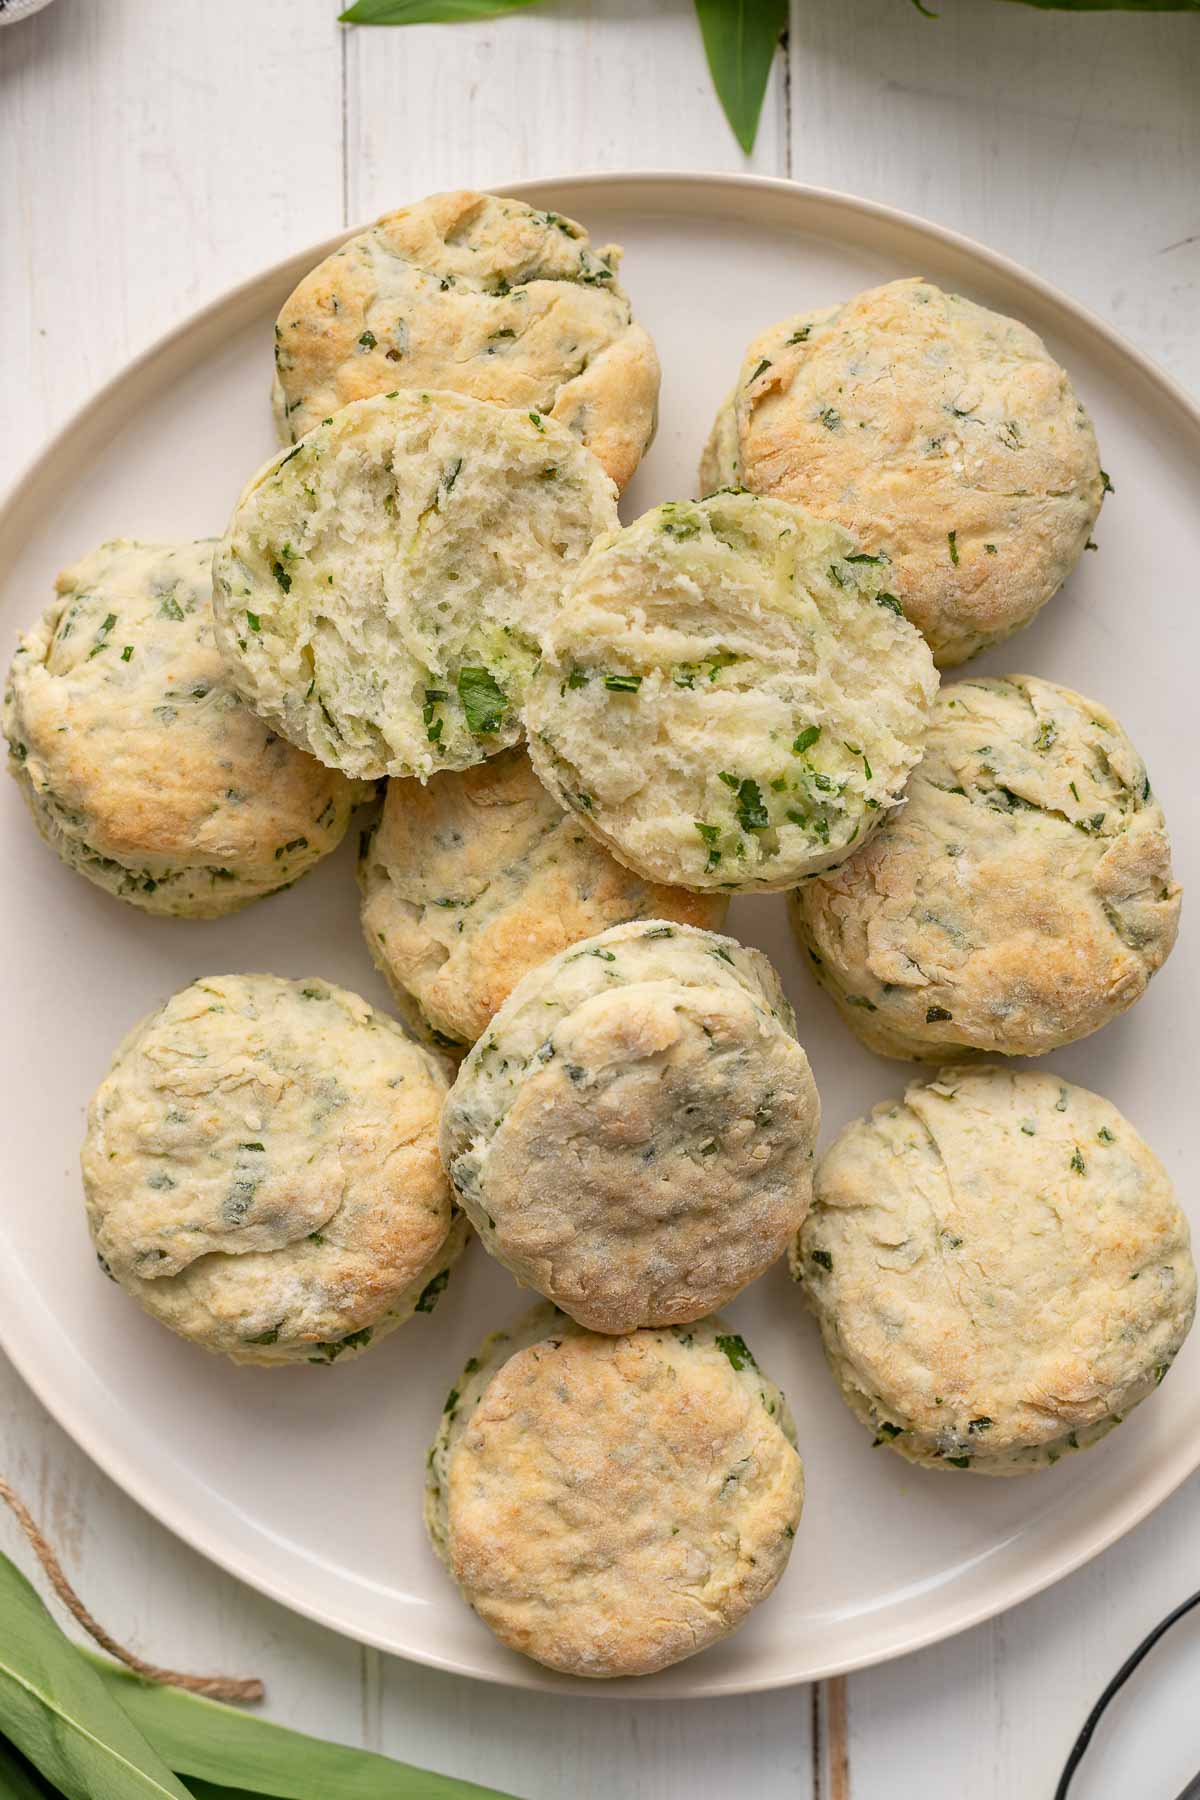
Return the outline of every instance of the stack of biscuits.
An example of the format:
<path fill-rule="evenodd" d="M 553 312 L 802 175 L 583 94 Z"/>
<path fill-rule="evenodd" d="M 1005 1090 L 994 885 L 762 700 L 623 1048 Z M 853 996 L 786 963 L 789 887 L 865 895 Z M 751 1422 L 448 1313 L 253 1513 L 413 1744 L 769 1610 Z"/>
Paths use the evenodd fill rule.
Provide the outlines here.
<path fill-rule="evenodd" d="M 487 1339 L 449 1397 L 427 1462 L 429 1538 L 468 1602 L 502 1642 L 556 1669 L 591 1678 L 650 1673 L 736 1629 L 784 1574 L 800 1518 L 804 1482 L 786 1399 L 717 1311 L 784 1256 L 817 1320 L 831 1371 L 870 1439 L 927 1468 L 1008 1476 L 1048 1466 L 1099 1439 L 1160 1382 L 1190 1329 L 1196 1295 L 1187 1227 L 1162 1164 L 1107 1098 L 1012 1062 L 1076 1042 L 1133 1005 L 1172 949 L 1180 910 L 1163 815 L 1136 747 L 1105 706 L 1036 675 L 938 677 L 1030 621 L 1078 563 L 1108 490 L 1089 417 L 1041 341 L 1022 324 L 912 278 L 771 325 L 750 345 L 701 459 L 701 499 L 670 499 L 622 526 L 616 504 L 655 432 L 659 362 L 618 278 L 619 254 L 566 217 L 486 194 L 452 192 L 403 208 L 347 242 L 299 284 L 276 323 L 274 402 L 283 448 L 249 480 L 219 541 L 103 544 L 60 575 L 55 602 L 16 650 L 4 706 L 10 765 L 44 839 L 96 886 L 143 911 L 185 919 L 216 917 L 292 885 L 338 846 L 357 807 L 372 806 L 359 857 L 363 931 L 400 1018 L 324 980 L 204 975 L 131 1029 L 91 1104 L 82 1159 L 87 1217 L 102 1270 L 170 1330 L 242 1364 L 347 1364 L 439 1299 L 470 1236 L 541 1303 Z M 721 932 L 731 896 L 783 893 L 810 973 L 866 1048 L 931 1070 L 843 1131 L 815 1164 L 821 1105 L 792 1007 L 769 960 Z"/>

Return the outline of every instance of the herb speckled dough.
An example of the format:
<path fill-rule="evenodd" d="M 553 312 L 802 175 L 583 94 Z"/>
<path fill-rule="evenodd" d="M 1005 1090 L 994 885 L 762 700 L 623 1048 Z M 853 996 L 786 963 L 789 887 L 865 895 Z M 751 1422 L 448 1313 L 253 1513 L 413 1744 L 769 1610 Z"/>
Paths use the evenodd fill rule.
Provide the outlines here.
<path fill-rule="evenodd" d="M 541 1306 L 510 1330 L 489 1337 L 450 1396 L 430 1456 L 425 1515 L 432 1543 L 472 1608 L 506 1645 L 554 1669 L 591 1679 L 649 1674 L 695 1654 L 735 1630 L 774 1588 L 786 1567 L 802 1508 L 804 1476 L 784 1395 L 758 1368 L 745 1342 L 717 1319 L 614 1338 L 585 1333 L 549 1306 Z"/>
<path fill-rule="evenodd" d="M 211 595 L 212 542 L 161 544 L 116 540 L 104 544 L 57 577 L 58 600 L 21 640 L 9 672 L 4 712 L 9 762 L 41 835 L 67 864 L 107 891 L 150 913 L 195 917 L 220 916 L 290 884 L 339 844 L 358 796 L 355 786 L 287 743 L 251 713 L 234 690 L 214 641 Z"/>
<path fill-rule="evenodd" d="M 883 1055 L 941 1060 L 973 1051 L 1033 1056 L 1090 1034 L 1136 1001 L 1175 943 L 1181 903 L 1181 888 L 1173 881 L 1165 821 L 1138 753 L 1116 720 L 1099 704 L 1045 680 L 1021 676 L 963 681 L 940 691 L 922 762 L 909 781 L 904 805 L 891 813 L 864 850 L 792 896 L 792 921 L 816 975 L 862 1042 Z"/>
<path fill-rule="evenodd" d="M 145 1310 L 185 1338 L 242 1363 L 330 1362 L 354 1357 L 418 1311 L 432 1311 L 464 1242 L 467 1222 L 455 1211 L 438 1157 L 437 1122 L 447 1083 L 441 1065 L 397 1024 L 353 994 L 319 980 L 293 981 L 267 975 L 204 977 L 179 992 L 129 1033 L 90 1106 L 82 1162 L 88 1220 L 102 1266 Z"/>
<path fill-rule="evenodd" d="M 565 814 L 532 771 L 525 750 L 514 747 L 467 771 L 441 773 L 424 786 L 414 781 L 391 782 L 378 825 L 364 840 L 359 871 L 363 928 L 373 957 L 412 1024 L 441 1043 L 464 1047 L 476 1041 L 520 978 L 538 963 L 606 927 L 633 919 L 665 919 L 719 929 L 728 900 L 644 882 L 613 859 L 570 812 Z"/>
<path fill-rule="evenodd" d="M 575 572 L 544 640 L 543 661 L 531 684 L 526 713 L 531 758 L 541 779 L 618 858 L 646 878 L 701 889 L 774 890 L 835 864 L 869 836 L 918 760 L 937 679 L 928 648 L 882 583 L 880 566 L 844 530 L 784 502 L 721 493 L 702 503 L 669 503 L 599 540 Z"/>
<path fill-rule="evenodd" d="M 848 1405 L 876 1438 L 915 1463 L 991 1475 L 1015 1475 L 1049 1465 L 1101 1438 L 1160 1383 L 1193 1323 L 1196 1283 L 1187 1226 L 1164 1168 L 1126 1119 L 1105 1099 L 1053 1076 L 986 1066 L 943 1072 L 846 1127 L 818 1165 L 815 1201 L 793 1252 L 793 1270 L 820 1325 L 827 1358 Z"/>
<path fill-rule="evenodd" d="M 488 402 L 550 415 L 590 448 L 619 487 L 627 484 L 654 435 L 660 373 L 650 336 L 632 321 L 630 302 L 615 277 L 621 253 L 614 245 L 594 250 L 583 227 L 559 214 L 538 211 L 517 200 L 461 191 L 439 194 L 390 214 L 344 244 L 305 278 L 286 302 L 276 326 L 274 405 L 282 439 L 294 441 L 346 403 L 397 388 L 451 389 Z"/>
<path fill-rule="evenodd" d="M 927 638 L 941 667 L 955 665 L 1027 623 L 1068 577 L 1086 546 L 1106 488 L 1090 418 L 1039 338 L 1025 325 L 919 280 L 903 280 L 861 293 L 842 305 L 797 315 L 767 329 L 748 349 L 737 384 L 718 417 L 701 465 L 702 492 L 734 483 L 803 505 L 855 532 L 866 549 L 887 556 L 886 583 Z"/>
<path fill-rule="evenodd" d="M 735 1295 L 781 1255 L 808 1210 L 819 1113 L 818 1094 L 777 976 L 763 955 L 710 932 L 661 921 L 616 926 L 538 966 L 518 984 L 464 1062 L 445 1105 L 441 1135 L 443 1159 L 463 1206 L 491 1252 L 516 1276 L 591 1329 L 610 1333 L 693 1320 Z"/>
<path fill-rule="evenodd" d="M 570 572 L 598 534 L 616 523 L 615 489 L 597 462 L 561 425 L 536 413 L 510 411 L 452 393 L 397 393 L 354 402 L 267 464 L 246 486 L 214 562 L 214 602 L 219 640 L 241 694 L 291 741 L 351 776 L 416 775 L 469 766 L 520 738 L 519 707 L 546 628 Z"/>

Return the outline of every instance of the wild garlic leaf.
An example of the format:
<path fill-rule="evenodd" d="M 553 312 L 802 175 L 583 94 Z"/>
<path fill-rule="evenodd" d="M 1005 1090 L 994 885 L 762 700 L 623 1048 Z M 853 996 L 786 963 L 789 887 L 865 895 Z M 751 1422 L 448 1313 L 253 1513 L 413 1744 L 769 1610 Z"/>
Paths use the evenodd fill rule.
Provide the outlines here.
<path fill-rule="evenodd" d="M 424 1771 L 373 1753 L 319 1740 L 180 1690 L 146 1683 L 106 1660 L 85 1651 L 86 1662 L 97 1673 L 105 1689 L 160 1754 L 176 1768 L 196 1794 L 208 1800 L 210 1789 L 248 1793 L 273 1796 L 275 1800 L 400 1800 L 513 1800 L 495 1790 Z"/>
<path fill-rule="evenodd" d="M 539 0 L 358 0 L 338 16 L 341 22 L 369 25 L 400 25 L 426 23 L 464 22 L 498 16 L 539 2 Z"/>
<path fill-rule="evenodd" d="M 738 142 L 748 154 L 753 150 L 768 79 L 782 32 L 788 24 L 788 0 L 695 0 L 709 67 L 719 99 Z"/>
<path fill-rule="evenodd" d="M 0 1793 L 4 1800 L 45 1800 L 55 1792 L 41 1779 L 36 1770 L 10 1743 L 0 1736 Z"/>
<path fill-rule="evenodd" d="M 189 1800 L 189 1794 L 123 1710 L 92 1667 L 57 1626 L 31 1586 L 7 1558 L 0 1558 L 0 1726 L 0 1730 L 55 1789 L 70 1800 Z"/>

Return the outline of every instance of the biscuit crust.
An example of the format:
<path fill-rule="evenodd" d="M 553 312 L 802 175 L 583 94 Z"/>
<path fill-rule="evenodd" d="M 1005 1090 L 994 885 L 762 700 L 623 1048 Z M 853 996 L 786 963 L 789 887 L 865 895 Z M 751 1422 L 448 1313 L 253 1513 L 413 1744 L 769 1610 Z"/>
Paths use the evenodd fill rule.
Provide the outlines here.
<path fill-rule="evenodd" d="M 511 1272 L 592 1330 L 611 1333 L 695 1319 L 740 1291 L 780 1256 L 808 1208 L 819 1111 L 817 1091 L 777 977 L 764 957 L 715 934 L 661 921 L 617 926 L 540 965 L 520 982 L 463 1064 L 442 1115 L 442 1156 L 460 1200 L 487 1247 Z"/>
<path fill-rule="evenodd" d="M 214 561 L 214 605 L 219 643 L 241 694 L 289 740 L 351 776 L 418 775 L 471 765 L 520 739 L 520 705 L 545 629 L 571 569 L 598 534 L 616 523 L 615 490 L 599 466 L 562 425 L 533 411 L 513 412 L 453 393 L 395 393 L 354 402 L 270 462 L 247 483 Z"/>
<path fill-rule="evenodd" d="M 505 1644 L 557 1670 L 594 1679 L 649 1674 L 700 1651 L 736 1629 L 773 1589 L 785 1569 L 803 1503 L 802 1469 L 783 1395 L 757 1368 L 744 1342 L 714 1318 L 683 1328 L 610 1339 L 579 1331 L 541 1307 L 513 1333 L 488 1342 L 451 1399 L 431 1456 L 427 1516 L 435 1548 L 475 1611 Z"/>
<path fill-rule="evenodd" d="M 1137 1001 L 1174 946 L 1182 891 L 1173 879 L 1165 820 L 1135 746 L 1106 708 L 1052 682 L 1022 675 L 964 681 L 942 689 L 935 706 L 923 761 L 910 779 L 904 805 L 890 814 L 866 848 L 832 872 L 806 884 L 791 899 L 792 920 L 814 973 L 864 1044 L 883 1055 L 941 1061 L 974 1052 L 1037 1055 L 1090 1034 Z"/>
<path fill-rule="evenodd" d="M 833 866 L 867 838 L 917 762 L 937 678 L 927 647 L 882 583 L 880 565 L 840 528 L 786 503 L 724 492 L 700 503 L 669 503 L 599 540 L 576 570 L 545 638 L 543 659 L 530 687 L 526 716 L 531 758 L 541 779 L 618 858 L 646 878 L 705 890 L 768 891 L 788 887 L 807 873 Z"/>
<path fill-rule="evenodd" d="M 440 1044 L 465 1048 L 476 1041 L 521 977 L 540 962 L 611 925 L 635 919 L 665 919 L 716 929 L 724 922 L 728 900 L 645 882 L 613 859 L 570 813 L 564 813 L 533 772 L 524 749 L 514 747 L 467 771 L 439 773 L 424 786 L 414 781 L 390 782 L 378 825 L 365 839 L 359 865 L 363 929 L 371 952 L 406 1018 Z"/>
<path fill-rule="evenodd" d="M 925 1466 L 1011 1476 L 1051 1464 L 1105 1435 L 1161 1381 L 1191 1328 L 1197 1291 L 1188 1228 L 1164 1168 L 1129 1123 L 1106 1099 L 1054 1076 L 987 1066 L 945 1071 L 848 1126 L 832 1144 L 817 1171 L 816 1198 L 793 1253 L 793 1270 L 819 1323 L 828 1360 L 846 1401 L 882 1444 Z"/>
<path fill-rule="evenodd" d="M 247 708 L 230 681 L 215 643 L 211 601 L 212 541 L 168 544 L 115 540 L 101 546 L 57 577 L 58 600 L 20 642 L 9 673 L 3 716 L 10 764 L 40 833 L 64 862 L 110 893 L 152 914 L 217 917 L 291 884 L 340 843 L 359 795 L 356 787 L 282 739 Z"/>
<path fill-rule="evenodd" d="M 702 492 L 733 483 L 798 503 L 852 531 L 867 549 L 888 558 L 888 585 L 929 642 L 940 667 L 951 667 L 1026 624 L 1056 592 L 1084 551 L 1106 490 L 1091 420 L 1041 340 L 1025 325 L 915 278 L 867 290 L 843 304 L 787 318 L 758 336 L 746 353 L 737 386 L 719 415 L 701 465 Z"/>
<path fill-rule="evenodd" d="M 342 246 L 305 278 L 285 303 L 276 326 L 274 407 L 282 440 L 294 443 L 327 416 L 353 401 L 398 388 L 451 390 L 506 407 L 538 411 L 564 425 L 596 455 L 619 488 L 627 484 L 654 435 L 660 374 L 654 342 L 632 319 L 630 303 L 616 276 L 621 253 L 615 245 L 593 249 L 585 228 L 559 214 L 538 211 L 520 202 L 468 190 L 438 194 L 389 214 Z"/>
<path fill-rule="evenodd" d="M 437 1120 L 447 1084 L 441 1065 L 395 1023 L 349 992 L 318 980 L 292 981 L 269 975 L 234 975 L 198 979 L 132 1030 L 90 1105 L 82 1163 L 88 1221 L 102 1267 L 151 1314 L 185 1338 L 244 1363 L 349 1360 L 418 1310 L 432 1311 L 466 1236 L 437 1157 Z"/>

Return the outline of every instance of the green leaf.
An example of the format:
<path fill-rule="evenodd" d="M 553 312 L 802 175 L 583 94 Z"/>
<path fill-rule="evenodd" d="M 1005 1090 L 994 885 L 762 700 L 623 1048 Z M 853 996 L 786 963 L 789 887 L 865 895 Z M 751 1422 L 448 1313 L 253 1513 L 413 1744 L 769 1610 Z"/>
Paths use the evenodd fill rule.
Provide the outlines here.
<path fill-rule="evenodd" d="M 0 1730 L 66 1800 L 190 1800 L 187 1791 L 121 1708 L 92 1667 L 61 1632 L 28 1582 L 7 1558 L 0 1557 Z"/>
<path fill-rule="evenodd" d="M 195 1777 L 188 1777 L 188 1789 L 194 1800 L 271 1800 L 271 1797 L 263 1796 L 243 1787 L 232 1787 L 222 1784 L 211 1783 Z"/>
<path fill-rule="evenodd" d="M 508 698 L 489 670 L 483 667 L 464 667 L 459 672 L 456 685 L 468 728 L 474 735 L 489 735 L 498 731 L 508 710 Z"/>
<path fill-rule="evenodd" d="M 369 25 L 403 25 L 429 23 L 463 22 L 488 18 L 514 11 L 532 4 L 538 4 L 540 0 L 359 0 L 338 16 L 341 22 Z"/>
<path fill-rule="evenodd" d="M 147 1683 L 88 1651 L 83 1653 L 107 1691 L 155 1748 L 205 1800 L 224 1800 L 218 1791 L 236 1783 L 231 1800 L 238 1800 L 242 1792 L 272 1796 L 276 1800 L 448 1800 L 512 1800 L 498 1791 L 418 1769 L 366 1751 L 325 1742 L 248 1715 L 236 1709 L 174 1689 Z"/>
<path fill-rule="evenodd" d="M 788 0 L 695 0 L 709 67 L 719 99 L 738 142 L 748 154 L 753 149 L 767 83 L 779 40 L 788 22 Z"/>
<path fill-rule="evenodd" d="M 0 1800 L 52 1800 L 56 1792 L 42 1780 L 37 1771 L 8 1741 L 0 1736 Z"/>

